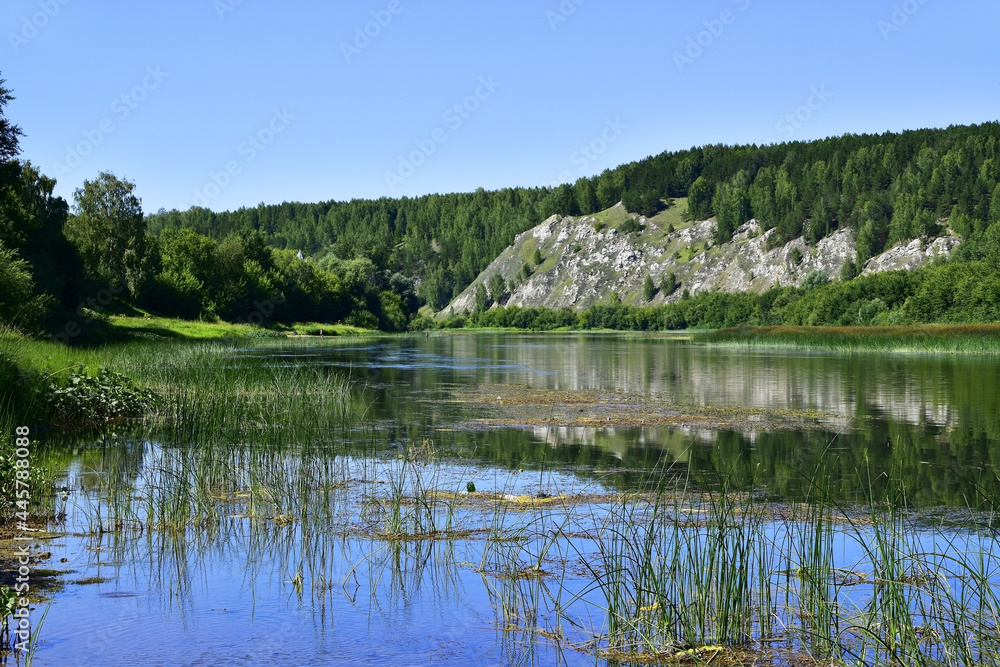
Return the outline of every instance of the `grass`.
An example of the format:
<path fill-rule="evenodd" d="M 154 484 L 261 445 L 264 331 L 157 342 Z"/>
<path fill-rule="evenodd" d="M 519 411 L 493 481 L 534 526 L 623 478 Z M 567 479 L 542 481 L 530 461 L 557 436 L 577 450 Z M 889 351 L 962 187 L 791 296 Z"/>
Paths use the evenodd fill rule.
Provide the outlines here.
<path fill-rule="evenodd" d="M 687 197 L 673 199 L 673 205 L 648 219 L 662 228 L 666 232 L 667 226 L 672 225 L 677 230 L 690 226 L 692 222 L 683 220 L 683 215 L 687 208 Z"/>
<path fill-rule="evenodd" d="M 505 636 L 526 632 L 532 639 L 619 662 L 676 664 L 748 664 L 767 655 L 784 664 L 885 665 L 1000 665 L 1000 556 L 992 524 L 973 524 L 971 529 L 922 524 L 907 513 L 907 498 L 894 485 L 859 474 L 858 487 L 868 491 L 862 508 L 833 504 L 822 467 L 805 473 L 815 490 L 808 504 L 789 508 L 752 492 L 754 479 L 736 481 L 735 471 L 718 471 L 714 488 L 697 488 L 667 469 L 642 494 L 580 496 L 553 489 L 542 498 L 497 475 L 493 489 L 463 493 L 471 472 L 441 457 L 426 440 L 393 453 L 377 452 L 371 426 L 346 377 L 294 361 L 315 343 L 307 340 L 260 341 L 253 351 L 231 339 L 198 343 L 140 342 L 72 353 L 53 343 L 0 338 L 16 370 L 51 379 L 82 359 L 95 366 L 109 363 L 164 398 L 155 412 L 87 446 L 75 488 L 81 490 L 81 508 L 93 537 L 116 545 L 109 557 L 172 565 L 169 555 L 240 547 L 254 567 L 280 556 L 292 594 L 314 596 L 367 575 L 372 597 L 417 589 L 424 573 L 439 585 L 456 580 L 456 568 L 476 569 Z M 995 509 L 998 499 L 989 499 L 975 511 Z"/>
<path fill-rule="evenodd" d="M 746 327 L 720 330 L 696 336 L 696 341 L 710 346 L 785 349 L 831 350 L 857 352 L 909 352 L 995 354 L 1000 353 L 1000 324 L 972 324 L 968 325 L 924 325 L 877 327 L 816 327 L 792 326 Z"/>
<path fill-rule="evenodd" d="M 356 335 L 371 332 L 368 330 L 342 324 L 334 324 L 310 322 L 283 325 L 277 324 L 267 329 L 252 325 L 223 322 L 191 321 L 147 315 L 140 316 L 111 315 L 110 322 L 115 332 L 135 337 L 150 337 L 192 340 L 217 340 L 225 338 L 256 338 L 292 336 L 296 330 L 301 335 L 319 335 L 321 328 L 328 335 Z"/>
<path fill-rule="evenodd" d="M 611 228 L 616 228 L 621 224 L 631 217 L 626 211 L 623 206 L 615 206 L 590 215 L 589 217 L 593 218 Z"/>
<path fill-rule="evenodd" d="M 94 452 L 91 505 L 86 509 L 92 533 L 113 536 L 120 544 L 169 541 L 183 554 L 189 541 L 203 549 L 247 538 L 248 561 L 262 564 L 274 553 L 286 553 L 290 590 L 300 596 L 367 577 L 374 604 L 383 605 L 386 591 L 419 589 L 425 567 L 433 582 L 452 581 L 460 567 L 478 570 L 502 633 L 623 662 L 668 664 L 750 664 L 768 655 L 780 664 L 869 665 L 1000 665 L 1000 556 L 989 527 L 968 530 L 922 524 L 908 518 L 905 498 L 879 480 L 858 478 L 869 494 L 862 507 L 842 507 L 829 502 L 822 467 L 810 472 L 815 491 L 810 503 L 790 507 L 745 490 L 755 483 L 720 470 L 714 489 L 696 488 L 667 469 L 646 492 L 629 495 L 577 495 L 555 488 L 543 498 L 498 476 L 491 489 L 480 472 L 476 493 L 464 490 L 471 471 L 456 470 L 426 440 L 390 456 L 350 456 L 344 443 L 351 433 L 336 424 L 349 411 L 341 384 L 316 397 L 321 384 L 306 375 L 295 379 L 310 390 L 297 393 L 263 368 L 233 368 L 213 383 L 203 365 L 220 352 L 196 347 L 180 356 L 132 358 L 133 364 L 156 362 L 148 374 L 164 394 L 183 401 L 187 411 L 165 412 L 159 443 L 107 444 Z M 308 540 L 299 553 L 283 540 Z M 183 390 L 200 386 L 212 401 Z"/>

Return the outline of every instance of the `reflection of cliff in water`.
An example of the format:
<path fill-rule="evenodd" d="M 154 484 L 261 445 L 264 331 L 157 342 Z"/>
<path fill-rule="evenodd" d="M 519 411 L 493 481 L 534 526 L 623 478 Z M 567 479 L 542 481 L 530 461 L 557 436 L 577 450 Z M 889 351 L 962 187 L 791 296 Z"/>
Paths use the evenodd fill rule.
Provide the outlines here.
<path fill-rule="evenodd" d="M 814 410 L 834 417 L 828 423 L 836 430 L 873 418 L 960 428 L 972 422 L 996 421 L 991 430 L 1000 436 L 1000 409 L 1000 359 L 959 355 L 847 354 L 824 352 L 716 349 L 664 338 L 590 334 L 542 335 L 479 334 L 396 340 L 359 347 L 325 348 L 321 362 L 348 368 L 352 378 L 370 387 L 388 388 L 374 397 L 374 413 L 392 420 L 416 418 L 418 422 L 455 419 L 455 405 L 407 402 L 415 391 L 423 399 L 441 398 L 445 402 L 468 386 L 501 385 L 569 391 L 601 391 L 656 396 L 681 406 L 744 407 L 777 410 Z"/>
<path fill-rule="evenodd" d="M 427 438 L 465 452 L 471 457 L 513 467 L 560 464 L 606 469 L 616 487 L 632 488 L 648 479 L 651 465 L 668 465 L 707 482 L 715 471 L 735 466 L 746 480 L 755 474 L 760 485 L 786 497 L 800 497 L 825 451 L 832 485 L 843 498 L 853 497 L 870 473 L 904 481 L 913 503 L 962 505 L 974 498 L 977 484 L 991 490 L 998 487 L 993 467 L 1000 465 L 1000 359 L 959 355 L 917 355 L 814 353 L 787 351 L 714 349 L 653 336 L 584 334 L 546 335 L 478 334 L 405 338 L 315 349 L 307 363 L 340 366 L 368 388 L 369 415 L 379 423 L 381 447 L 398 447 Z M 491 385 L 509 385 L 519 390 L 543 389 L 656 396 L 658 402 L 678 405 L 812 411 L 837 416 L 809 431 L 746 430 L 741 433 L 675 427 L 597 428 L 548 427 L 467 431 L 460 426 L 479 416 L 482 406 L 463 397 Z"/>
<path fill-rule="evenodd" d="M 537 337 L 528 344 L 502 346 L 502 359 L 510 366 L 487 371 L 482 379 L 493 383 L 525 382 L 534 387 L 565 390 L 633 392 L 668 396 L 680 403 L 715 406 L 740 406 L 776 409 L 810 409 L 852 417 L 865 417 L 874 412 L 892 420 L 920 424 L 955 425 L 956 379 L 976 378 L 982 390 L 996 397 L 1000 365 L 993 358 L 871 354 L 846 354 L 719 349 L 648 338 L 625 341 L 618 337 L 580 335 L 556 342 L 549 337 Z M 447 341 L 451 353 L 465 357 L 496 358 L 494 342 L 480 337 L 460 337 Z M 522 369 L 546 370 L 524 376 Z"/>

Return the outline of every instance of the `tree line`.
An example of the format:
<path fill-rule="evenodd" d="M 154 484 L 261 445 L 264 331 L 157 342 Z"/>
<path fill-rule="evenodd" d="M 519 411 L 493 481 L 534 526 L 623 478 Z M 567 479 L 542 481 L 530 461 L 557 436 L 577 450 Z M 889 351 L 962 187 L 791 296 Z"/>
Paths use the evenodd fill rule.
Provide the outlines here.
<path fill-rule="evenodd" d="M 520 188 L 407 198 L 261 206 L 220 213 L 196 208 L 151 216 L 151 229 L 190 227 L 217 240 L 242 231 L 260 230 L 269 245 L 304 249 L 309 255 L 368 256 L 378 267 L 411 276 L 419 283 L 418 294 L 437 311 L 462 292 L 515 237 L 551 215 L 587 215 L 603 210 L 621 201 L 628 211 L 653 216 L 673 197 L 687 197 L 689 219 L 717 219 L 716 243 L 728 242 L 739 225 L 755 217 L 765 230 L 775 228 L 774 245 L 802 236 L 812 244 L 839 229 L 852 228 L 858 245 L 857 266 L 894 244 L 917 238 L 931 239 L 950 230 L 964 238 L 980 257 L 1000 241 L 1000 170 L 1000 124 L 993 122 L 976 125 L 868 135 L 847 135 L 816 141 L 760 146 L 712 145 L 663 153 L 553 188 Z"/>
<path fill-rule="evenodd" d="M 832 282 L 827 279 L 806 280 L 801 287 L 774 288 L 763 293 L 707 292 L 684 296 L 676 302 L 655 306 L 612 303 L 594 305 L 582 311 L 567 308 L 556 310 L 543 307 L 498 306 L 490 309 L 456 314 L 441 320 L 420 317 L 412 326 L 427 328 L 510 328 L 534 330 L 575 329 L 601 329 L 643 331 L 665 331 L 689 329 L 716 329 L 747 326 L 797 325 L 804 326 L 883 326 L 925 323 L 987 323 L 1000 321 L 1000 252 L 993 250 L 986 259 L 966 261 L 942 261 L 914 271 L 896 271 L 871 274 L 844 281 Z"/>
<path fill-rule="evenodd" d="M 72 206 L 54 194 L 55 181 L 19 157 L 21 130 L 2 113 L 12 97 L 0 78 L 0 321 L 26 330 L 55 332 L 113 302 L 178 317 L 241 321 L 257 314 L 276 321 L 338 321 L 387 330 L 407 329 L 424 303 L 439 311 L 471 283 L 515 237 L 550 216 L 592 214 L 621 201 L 628 211 L 653 216 L 673 197 L 687 197 L 690 219 L 716 218 L 718 242 L 728 241 L 737 226 L 754 216 L 779 244 L 802 234 L 812 244 L 840 228 L 855 230 L 858 259 L 840 278 L 849 283 L 865 260 L 896 242 L 937 236 L 949 230 L 964 237 L 954 258 L 949 279 L 962 280 L 985 271 L 967 286 L 977 294 L 993 283 L 1000 238 L 1000 123 L 876 135 L 850 135 L 809 142 L 738 146 L 712 145 L 662 153 L 557 187 L 518 188 L 397 198 L 266 205 L 216 213 L 202 207 L 145 214 L 131 182 L 104 172 L 75 191 Z M 701 296 L 684 302 L 670 322 L 702 327 L 723 317 L 687 314 L 692 305 L 719 299 L 740 313 L 750 307 L 759 321 L 796 319 L 788 308 L 775 312 L 771 294 L 791 294 L 774 289 L 766 295 Z M 961 298 L 941 287 L 934 298 L 949 299 L 920 309 L 882 298 L 886 312 L 909 322 L 913 318 L 967 317 L 976 322 L 995 316 L 987 305 L 956 305 Z M 947 270 L 936 268 L 906 281 L 915 291 Z M 838 319 L 817 309 L 798 319 L 806 323 Z M 853 288 L 829 286 L 819 292 L 846 294 Z"/>

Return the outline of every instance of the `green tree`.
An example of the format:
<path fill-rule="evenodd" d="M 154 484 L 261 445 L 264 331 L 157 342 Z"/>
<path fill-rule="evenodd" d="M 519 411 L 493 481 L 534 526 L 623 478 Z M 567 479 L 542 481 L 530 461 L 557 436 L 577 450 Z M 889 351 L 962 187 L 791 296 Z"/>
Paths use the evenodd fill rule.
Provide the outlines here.
<path fill-rule="evenodd" d="M 643 287 L 643 295 L 645 300 L 648 301 L 652 300 L 656 293 L 656 288 L 654 283 L 651 277 L 647 275 L 644 282 Z"/>
<path fill-rule="evenodd" d="M 678 286 L 676 275 L 674 272 L 670 272 L 669 274 L 661 278 L 660 289 L 664 296 L 672 295 L 676 290 Z"/>
<path fill-rule="evenodd" d="M 3 108 L 8 104 L 15 99 L 11 94 L 10 90 L 4 87 L 5 80 L 0 77 L 0 162 L 5 162 L 14 158 L 20 153 L 19 142 L 19 137 L 24 135 L 18 126 L 12 124 L 3 114 Z"/>
<path fill-rule="evenodd" d="M 714 185 L 707 179 L 703 176 L 699 176 L 691 185 L 688 192 L 688 213 L 691 219 L 696 220 L 704 220 L 711 216 L 712 199 L 714 194 Z"/>
<path fill-rule="evenodd" d="M 533 253 L 532 257 L 532 261 L 535 266 L 539 265 L 543 262 L 543 258 L 541 254 L 540 249 L 536 248 Z"/>
<path fill-rule="evenodd" d="M 875 224 L 872 220 L 867 220 L 862 226 L 858 234 L 856 246 L 857 254 L 857 265 L 862 266 L 870 258 L 878 252 L 878 245 L 877 234 Z"/>
<path fill-rule="evenodd" d="M 740 170 L 733 178 L 719 185 L 715 192 L 712 205 L 716 215 L 717 224 L 715 234 L 715 243 L 720 244 L 731 241 L 734 230 L 748 220 L 751 214 L 750 197 L 750 181 L 748 173 L 744 170 Z"/>
<path fill-rule="evenodd" d="M 89 273 L 98 279 L 124 286 L 128 291 L 130 299 L 134 301 L 147 277 L 151 267 L 145 223 L 140 201 L 134 194 L 135 184 L 104 171 L 93 181 L 84 181 L 84 186 L 74 192 L 74 214 L 67 223 L 66 233 L 79 250 Z"/>
<path fill-rule="evenodd" d="M 475 312 L 480 313 L 486 311 L 489 306 L 489 299 L 487 291 L 483 284 L 479 282 L 475 290 Z"/>
<path fill-rule="evenodd" d="M 842 266 L 840 273 L 841 282 L 847 282 L 854 279 L 858 274 L 858 268 L 856 263 L 851 258 L 847 258 Z"/>
<path fill-rule="evenodd" d="M 502 276 L 498 272 L 489 279 L 489 290 L 490 296 L 495 303 L 500 304 L 506 292 L 506 282 Z"/>
<path fill-rule="evenodd" d="M 48 297 L 34 294 L 35 287 L 28 263 L 20 259 L 16 251 L 4 247 L 2 240 L 0 240 L 0 331 L 5 324 L 28 330 L 33 329 L 46 311 L 50 301 Z"/>

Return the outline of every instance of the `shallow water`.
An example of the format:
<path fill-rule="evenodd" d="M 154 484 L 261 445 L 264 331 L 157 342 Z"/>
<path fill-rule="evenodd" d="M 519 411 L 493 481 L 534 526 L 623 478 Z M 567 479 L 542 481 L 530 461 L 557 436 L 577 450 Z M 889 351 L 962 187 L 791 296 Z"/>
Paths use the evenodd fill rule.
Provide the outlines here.
<path fill-rule="evenodd" d="M 342 439 L 300 458 L 288 451 L 263 462 L 292 477 L 307 468 L 328 492 L 304 491 L 287 523 L 278 514 L 254 516 L 247 498 L 225 498 L 214 521 L 171 531 L 146 529 L 144 502 L 170 485 L 158 471 L 185 450 L 153 441 L 134 443 L 129 457 L 82 453 L 67 470 L 66 536 L 48 545 L 54 563 L 67 558 L 68 582 L 103 576 L 105 583 L 66 586 L 49 608 L 35 665 L 414 664 L 595 664 L 586 629 L 605 631 L 600 592 L 589 585 L 600 567 L 591 533 L 602 528 L 614 494 L 648 489 L 665 471 L 711 488 L 725 469 L 729 488 L 749 486 L 781 503 L 809 498 L 810 480 L 821 461 L 833 495 L 845 502 L 859 500 L 863 480 L 889 477 L 902 483 L 911 504 L 949 516 L 982 492 L 1000 497 L 993 466 L 1000 441 L 1000 363 L 991 358 L 715 350 L 668 339 L 601 335 L 543 335 L 478 334 L 309 343 L 296 347 L 246 349 L 232 362 L 331 367 L 349 375 L 366 397 L 376 429 L 356 437 L 367 457 Z M 406 496 L 423 487 L 452 494 L 420 518 L 444 530 L 448 521 L 468 532 L 448 539 L 388 540 L 378 534 L 391 518 L 391 489 L 396 483 Z M 130 480 L 136 523 L 101 533 L 110 511 L 98 492 L 102 474 Z M 834 544 L 838 568 L 873 570 L 855 533 L 845 529 Z M 633 402 L 677 413 L 679 424 L 649 426 L 618 423 Z M 582 415 L 594 411 L 608 424 L 597 427 L 564 422 L 566 397 L 579 397 Z M 548 393 L 558 399 L 528 413 L 509 405 L 511 397 Z M 591 503 L 523 503 L 536 494 L 595 497 Z M 739 415 L 718 429 L 685 414 Z M 546 575 L 511 579 L 502 572 L 536 566 Z M 409 450 L 429 444 L 435 457 L 406 461 Z M 872 592 L 860 586 L 839 592 L 862 601 Z M 947 534 L 957 549 L 970 537 L 961 531 Z M 914 538 L 926 547 L 939 538 L 914 532 Z M 417 502 L 397 508 L 406 516 L 417 516 Z M 785 524 L 766 524 L 772 540 Z"/>

